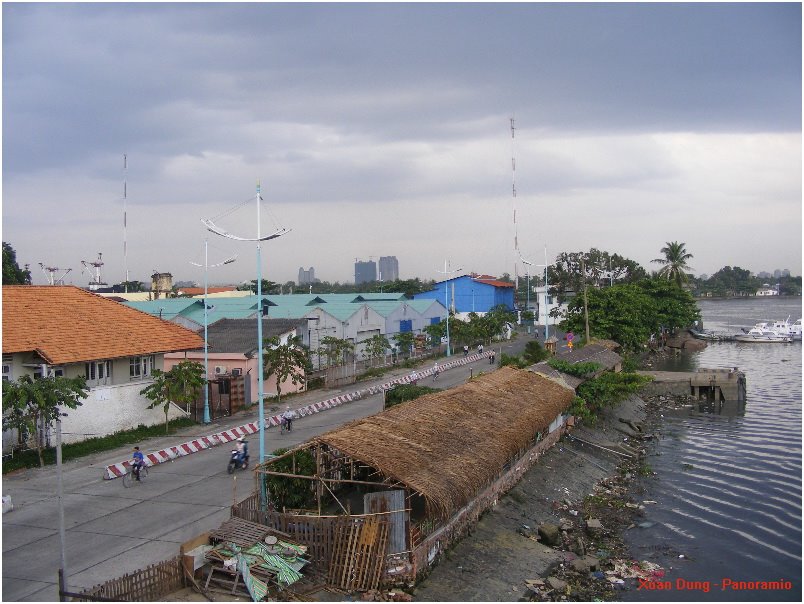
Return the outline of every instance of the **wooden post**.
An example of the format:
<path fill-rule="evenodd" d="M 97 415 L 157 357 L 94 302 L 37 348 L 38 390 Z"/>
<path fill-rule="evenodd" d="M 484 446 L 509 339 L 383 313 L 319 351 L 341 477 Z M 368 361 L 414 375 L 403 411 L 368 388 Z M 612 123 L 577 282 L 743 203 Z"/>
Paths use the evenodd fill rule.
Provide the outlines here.
<path fill-rule="evenodd" d="M 318 515 L 321 516 L 321 496 L 322 492 L 320 478 L 321 476 L 321 468 L 320 464 L 321 456 L 320 454 L 321 448 L 319 445 L 316 449 L 316 477 L 319 479 L 316 483 L 316 494 L 318 511 Z"/>

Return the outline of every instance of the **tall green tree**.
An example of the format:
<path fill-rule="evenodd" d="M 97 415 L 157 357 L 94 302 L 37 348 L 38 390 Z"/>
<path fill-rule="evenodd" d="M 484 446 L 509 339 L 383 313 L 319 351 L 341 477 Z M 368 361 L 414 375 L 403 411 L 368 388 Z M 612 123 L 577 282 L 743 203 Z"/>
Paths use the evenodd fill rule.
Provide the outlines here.
<path fill-rule="evenodd" d="M 40 430 L 49 428 L 53 421 L 67 413 L 62 412 L 62 407 L 74 409 L 81 405 L 88 392 L 86 381 L 82 375 L 74 378 L 52 377 L 36 379 L 26 375 L 13 382 L 3 382 L 2 394 L 3 412 L 3 430 L 14 428 L 24 435 L 34 436 L 40 467 L 44 466 L 42 451 L 42 439 Z"/>
<path fill-rule="evenodd" d="M 662 266 L 658 273 L 659 277 L 675 282 L 680 287 L 689 280 L 689 276 L 688 271 L 694 270 L 688 266 L 687 261 L 693 258 L 693 255 L 686 250 L 685 243 L 673 242 L 667 242 L 665 246 L 660 251 L 665 257 L 652 260 L 653 263 L 661 264 Z"/>
<path fill-rule="evenodd" d="M 700 317 L 699 311 L 691 294 L 672 283 L 659 279 L 649 279 L 633 284 L 623 284 L 601 289 L 589 289 L 586 294 L 591 338 L 615 340 L 628 350 L 638 350 L 649 338 L 650 334 L 658 331 L 660 327 L 672 329 L 687 327 Z M 578 296 L 568 303 L 568 308 L 560 324 L 562 330 L 583 333 L 585 329 L 585 321 L 582 295 Z"/>
<path fill-rule="evenodd" d="M 14 248 L 6 242 L 2 242 L 3 260 L 3 266 L 2 281 L 3 285 L 27 285 L 31 284 L 31 274 L 27 267 L 23 270 L 18 265 Z"/>
<path fill-rule="evenodd" d="M 310 354 L 308 349 L 302 345 L 300 337 L 296 336 L 290 337 L 285 344 L 280 343 L 280 339 L 276 336 L 264 339 L 265 349 L 263 353 L 263 374 L 265 379 L 276 375 L 277 391 L 277 400 L 281 403 L 281 385 L 289 379 L 293 385 L 298 385 L 304 383 L 306 379 L 306 372 L 311 369 Z"/>
<path fill-rule="evenodd" d="M 620 283 L 631 283 L 643 280 L 648 276 L 644 268 L 634 261 L 617 254 L 592 248 L 587 252 L 562 252 L 556 258 L 555 263 L 548 268 L 548 282 L 550 291 L 558 295 L 559 302 L 563 302 L 573 294 L 582 291 L 583 285 L 583 277 L 581 271 L 582 262 L 586 271 L 587 285 L 593 287 L 606 287 Z"/>
<path fill-rule="evenodd" d="M 139 392 L 152 402 L 146 408 L 151 409 L 161 405 L 165 416 L 166 435 L 169 430 L 169 415 L 170 405 L 174 404 L 187 406 L 197 399 L 202 389 L 206 384 L 204 377 L 204 368 L 202 364 L 192 361 L 182 361 L 166 372 L 155 368 L 152 374 L 153 382 Z"/>

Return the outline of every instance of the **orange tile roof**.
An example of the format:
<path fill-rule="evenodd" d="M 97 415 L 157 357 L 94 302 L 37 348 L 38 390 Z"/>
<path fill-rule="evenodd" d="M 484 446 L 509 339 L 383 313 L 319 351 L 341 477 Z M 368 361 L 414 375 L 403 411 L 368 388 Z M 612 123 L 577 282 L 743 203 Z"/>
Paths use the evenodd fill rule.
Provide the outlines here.
<path fill-rule="evenodd" d="M 183 287 L 178 289 L 179 293 L 190 296 L 204 295 L 204 287 Z M 219 287 L 207 287 L 207 293 L 219 293 L 231 291 L 235 291 L 237 286 L 221 286 Z"/>
<path fill-rule="evenodd" d="M 49 364 L 61 364 L 203 348 L 203 338 L 194 332 L 176 324 L 168 322 L 73 286 L 2 286 L 2 353 L 37 351 Z"/>
<path fill-rule="evenodd" d="M 474 278 L 475 281 L 495 286 L 496 287 L 509 287 L 513 288 L 514 284 L 512 283 L 501 281 L 494 278 Z"/>

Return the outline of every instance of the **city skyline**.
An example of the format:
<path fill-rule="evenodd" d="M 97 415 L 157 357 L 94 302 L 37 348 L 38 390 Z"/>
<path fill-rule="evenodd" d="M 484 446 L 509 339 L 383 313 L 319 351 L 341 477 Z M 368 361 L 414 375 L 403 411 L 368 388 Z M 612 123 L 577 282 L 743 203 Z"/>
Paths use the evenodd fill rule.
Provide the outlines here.
<path fill-rule="evenodd" d="M 188 263 L 203 261 L 204 240 L 208 238 L 210 265 L 237 253 L 238 261 L 210 271 L 209 281 L 236 283 L 255 278 L 254 244 L 223 239 L 204 230 L 200 219 L 212 218 L 229 233 L 255 237 L 255 182 L 262 183 L 262 234 L 284 225 L 291 232 L 263 245 L 263 278 L 282 283 L 296 280 L 300 258 L 315 258 L 316 273 L 331 282 L 350 282 L 352 261 L 378 251 L 404 259 L 399 278 L 437 279 L 444 264 L 493 275 L 525 273 L 520 256 L 538 264 L 563 252 L 602 250 L 634 260 L 650 272 L 666 241 L 685 242 L 695 275 L 710 274 L 729 264 L 757 273 L 782 268 L 801 275 L 801 7 L 799 3 L 392 4 L 154 3 L 3 3 L 3 239 L 15 248 L 20 265 L 29 264 L 35 284 L 46 282 L 38 263 L 72 270 L 65 281 L 84 286 L 90 279 L 80 265 L 103 253 L 105 281 L 147 280 L 151 272 L 169 272 L 184 280 L 204 277 Z"/>

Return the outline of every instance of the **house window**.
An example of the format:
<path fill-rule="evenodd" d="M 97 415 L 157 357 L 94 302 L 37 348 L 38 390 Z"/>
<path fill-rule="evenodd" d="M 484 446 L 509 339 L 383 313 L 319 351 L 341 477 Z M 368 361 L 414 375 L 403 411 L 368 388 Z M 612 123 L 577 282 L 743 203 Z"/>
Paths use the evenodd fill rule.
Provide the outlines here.
<path fill-rule="evenodd" d="M 400 320 L 400 324 L 399 329 L 400 333 L 412 332 L 412 320 Z"/>
<path fill-rule="evenodd" d="M 137 379 L 144 378 L 151 375 L 155 364 L 155 357 L 153 355 L 149 356 L 130 357 L 130 379 Z"/>
<path fill-rule="evenodd" d="M 2 380 L 9 381 L 13 379 L 12 372 L 12 364 L 13 360 L 11 355 L 2 355 Z"/>
<path fill-rule="evenodd" d="M 112 363 L 109 359 L 104 361 L 93 361 L 85 364 L 85 373 L 87 381 L 90 385 L 106 384 L 110 382 L 112 375 Z"/>

